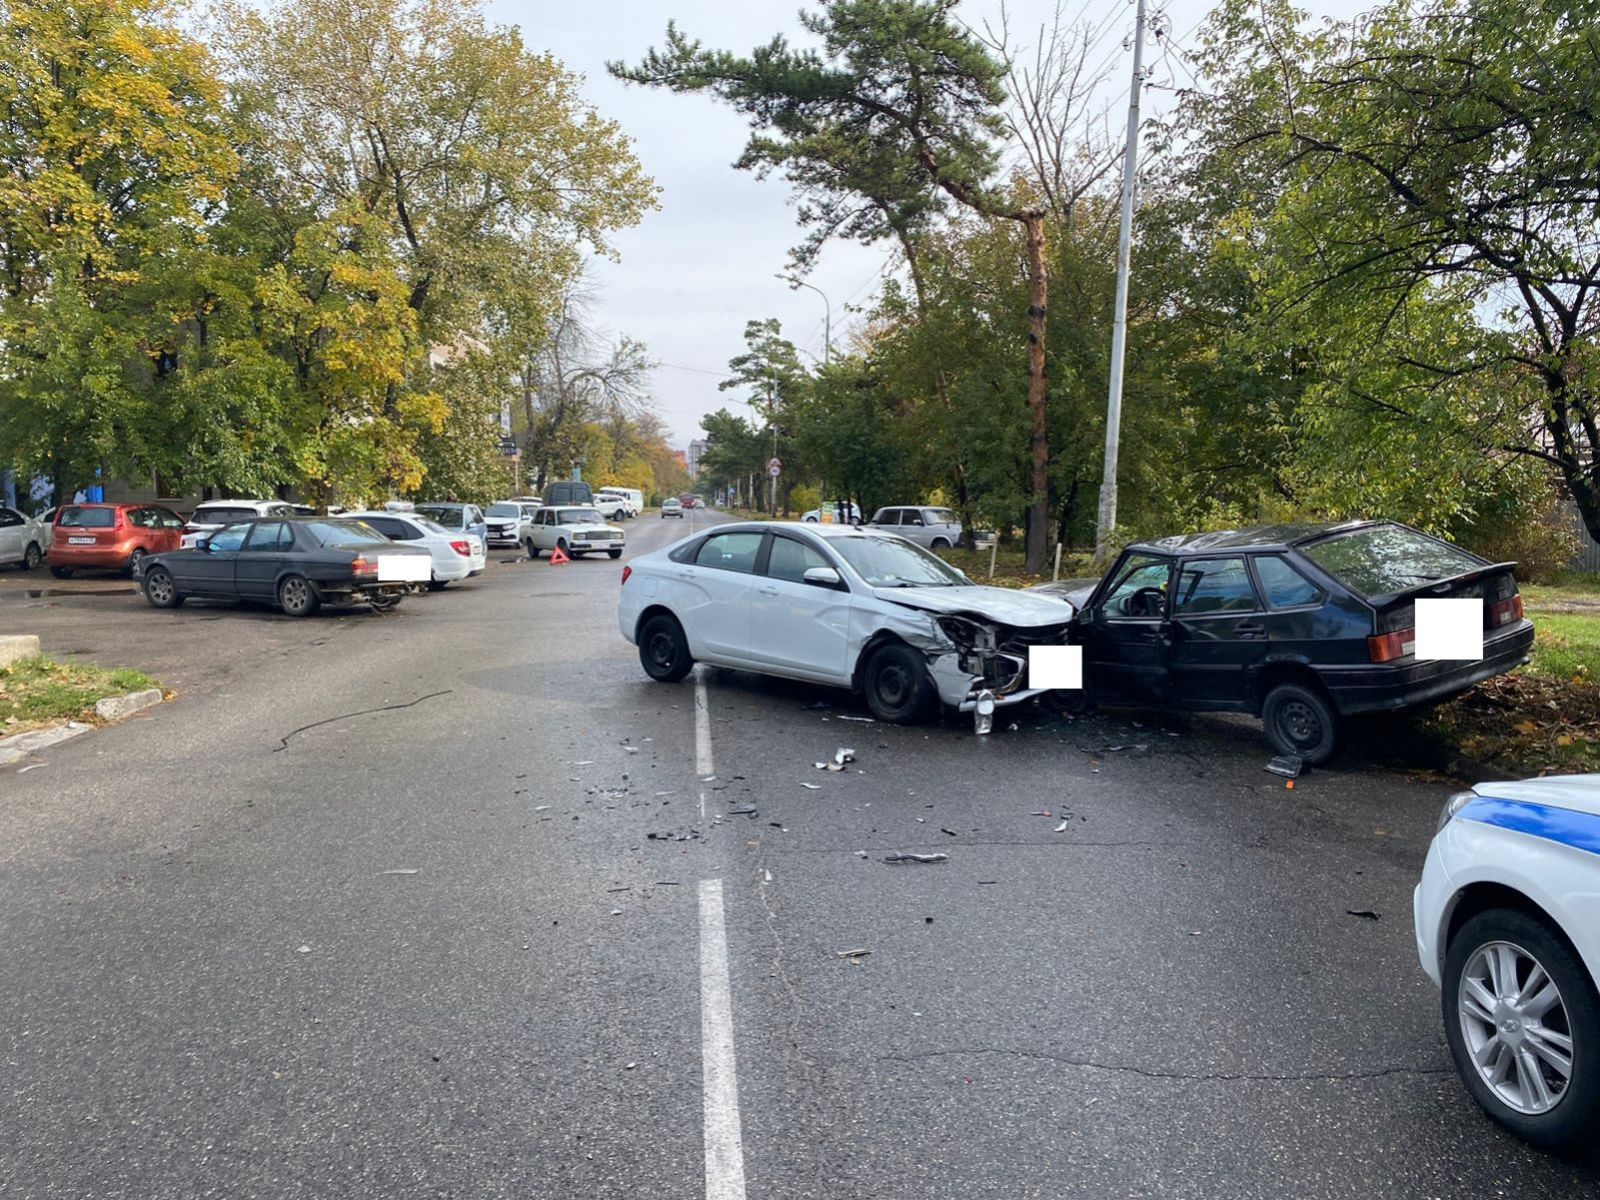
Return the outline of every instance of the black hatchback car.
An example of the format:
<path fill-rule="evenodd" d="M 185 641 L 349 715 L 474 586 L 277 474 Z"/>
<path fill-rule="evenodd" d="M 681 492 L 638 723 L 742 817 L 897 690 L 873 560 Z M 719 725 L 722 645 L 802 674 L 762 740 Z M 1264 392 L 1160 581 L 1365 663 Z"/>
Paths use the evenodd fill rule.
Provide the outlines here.
<path fill-rule="evenodd" d="M 1092 701 L 1195 710 L 1247 712 L 1260 717 L 1275 748 L 1315 764 L 1328 758 L 1337 747 L 1341 718 L 1437 703 L 1527 661 L 1533 638 L 1510 563 L 1494 563 L 1396 522 L 1357 521 L 1334 525 L 1284 525 L 1165 538 L 1128 546 L 1107 576 L 1091 586 L 1043 585 L 1077 606 L 1072 637 L 1083 646 L 1086 695 Z M 1415 657 L 1415 602 L 1420 598 L 1476 598 L 1483 600 L 1483 658 L 1422 660 Z"/>

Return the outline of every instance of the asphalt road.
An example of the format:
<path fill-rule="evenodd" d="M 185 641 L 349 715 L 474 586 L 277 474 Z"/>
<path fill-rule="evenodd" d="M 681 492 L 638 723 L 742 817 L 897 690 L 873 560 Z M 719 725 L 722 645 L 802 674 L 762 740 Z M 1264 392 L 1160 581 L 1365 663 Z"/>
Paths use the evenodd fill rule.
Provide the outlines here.
<path fill-rule="evenodd" d="M 293 621 L 265 611 L 193 604 L 167 614 L 126 593 L 31 595 L 16 577 L 0 581 L 0 631 L 38 632 L 52 652 L 152 670 L 181 696 L 148 715 L 50 749 L 31 772 L 0 771 L 0 1066 L 0 1196 L 13 1197 L 1302 1197 L 1571 1197 L 1596 1194 L 1600 1171 L 1528 1150 L 1481 1117 L 1448 1067 L 1436 996 L 1415 962 L 1408 901 L 1446 784 L 1371 765 L 1358 754 L 1285 790 L 1249 724 L 1116 714 L 1071 723 L 1026 711 L 980 741 L 965 723 L 885 728 L 845 694 L 703 669 L 677 687 L 648 682 L 613 624 L 619 565 L 600 558 L 557 568 L 501 554 L 484 577 L 395 610 Z M 638 553 L 688 531 L 651 517 L 628 526 Z M 946 853 L 942 864 L 889 865 L 891 852 Z M 845 773 L 814 768 L 842 745 L 858 753 Z"/>

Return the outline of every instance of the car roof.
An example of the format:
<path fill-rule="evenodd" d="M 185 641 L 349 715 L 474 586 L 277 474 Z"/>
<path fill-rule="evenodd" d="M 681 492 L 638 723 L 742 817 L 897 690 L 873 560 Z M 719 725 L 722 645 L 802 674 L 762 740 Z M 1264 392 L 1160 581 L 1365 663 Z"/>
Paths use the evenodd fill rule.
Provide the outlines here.
<path fill-rule="evenodd" d="M 828 524 L 813 522 L 767 520 L 739 522 L 715 525 L 706 532 L 766 530 L 800 532 L 831 539 L 851 537 L 885 539 L 898 537 L 875 529 L 857 527 L 847 524 Z"/>
<path fill-rule="evenodd" d="M 1131 543 L 1127 549 L 1181 556 L 1205 554 L 1227 549 L 1287 549 L 1330 534 L 1384 524 L 1388 522 L 1368 520 L 1354 520 L 1329 524 L 1296 523 L 1267 525 L 1230 530 L 1186 534 Z"/>
<path fill-rule="evenodd" d="M 245 499 L 227 499 L 221 500 L 203 501 L 196 505 L 196 510 L 208 507 L 248 506 L 274 504 L 281 504 L 290 505 L 288 501 Z"/>

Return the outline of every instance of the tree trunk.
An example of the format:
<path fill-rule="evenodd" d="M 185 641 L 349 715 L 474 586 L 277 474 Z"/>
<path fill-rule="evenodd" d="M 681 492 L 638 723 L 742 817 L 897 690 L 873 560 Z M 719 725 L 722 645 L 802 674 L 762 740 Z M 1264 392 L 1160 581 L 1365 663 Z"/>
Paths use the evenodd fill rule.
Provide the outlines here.
<path fill-rule="evenodd" d="M 1032 417 L 1030 441 L 1031 475 L 1031 501 L 1028 515 L 1025 571 L 1032 574 L 1042 573 L 1046 561 L 1049 518 L 1048 464 L 1049 460 L 1046 414 L 1045 341 L 1047 330 L 1047 282 L 1044 255 L 1045 249 L 1044 218 L 1041 212 L 1030 210 L 1022 216 L 1026 238 L 1030 295 L 1028 346 L 1029 360 L 1028 401 Z"/>

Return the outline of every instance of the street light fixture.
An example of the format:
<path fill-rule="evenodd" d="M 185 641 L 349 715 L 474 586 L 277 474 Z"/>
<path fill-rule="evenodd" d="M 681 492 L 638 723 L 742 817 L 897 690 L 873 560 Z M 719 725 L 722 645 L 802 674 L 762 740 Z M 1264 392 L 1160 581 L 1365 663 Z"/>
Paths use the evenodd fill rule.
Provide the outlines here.
<path fill-rule="evenodd" d="M 819 288 L 798 278 L 780 273 L 776 273 L 775 277 L 790 284 L 795 287 L 804 287 L 815 292 L 824 300 L 825 308 L 825 327 L 824 366 L 828 365 L 831 360 L 831 304 L 826 294 Z"/>

